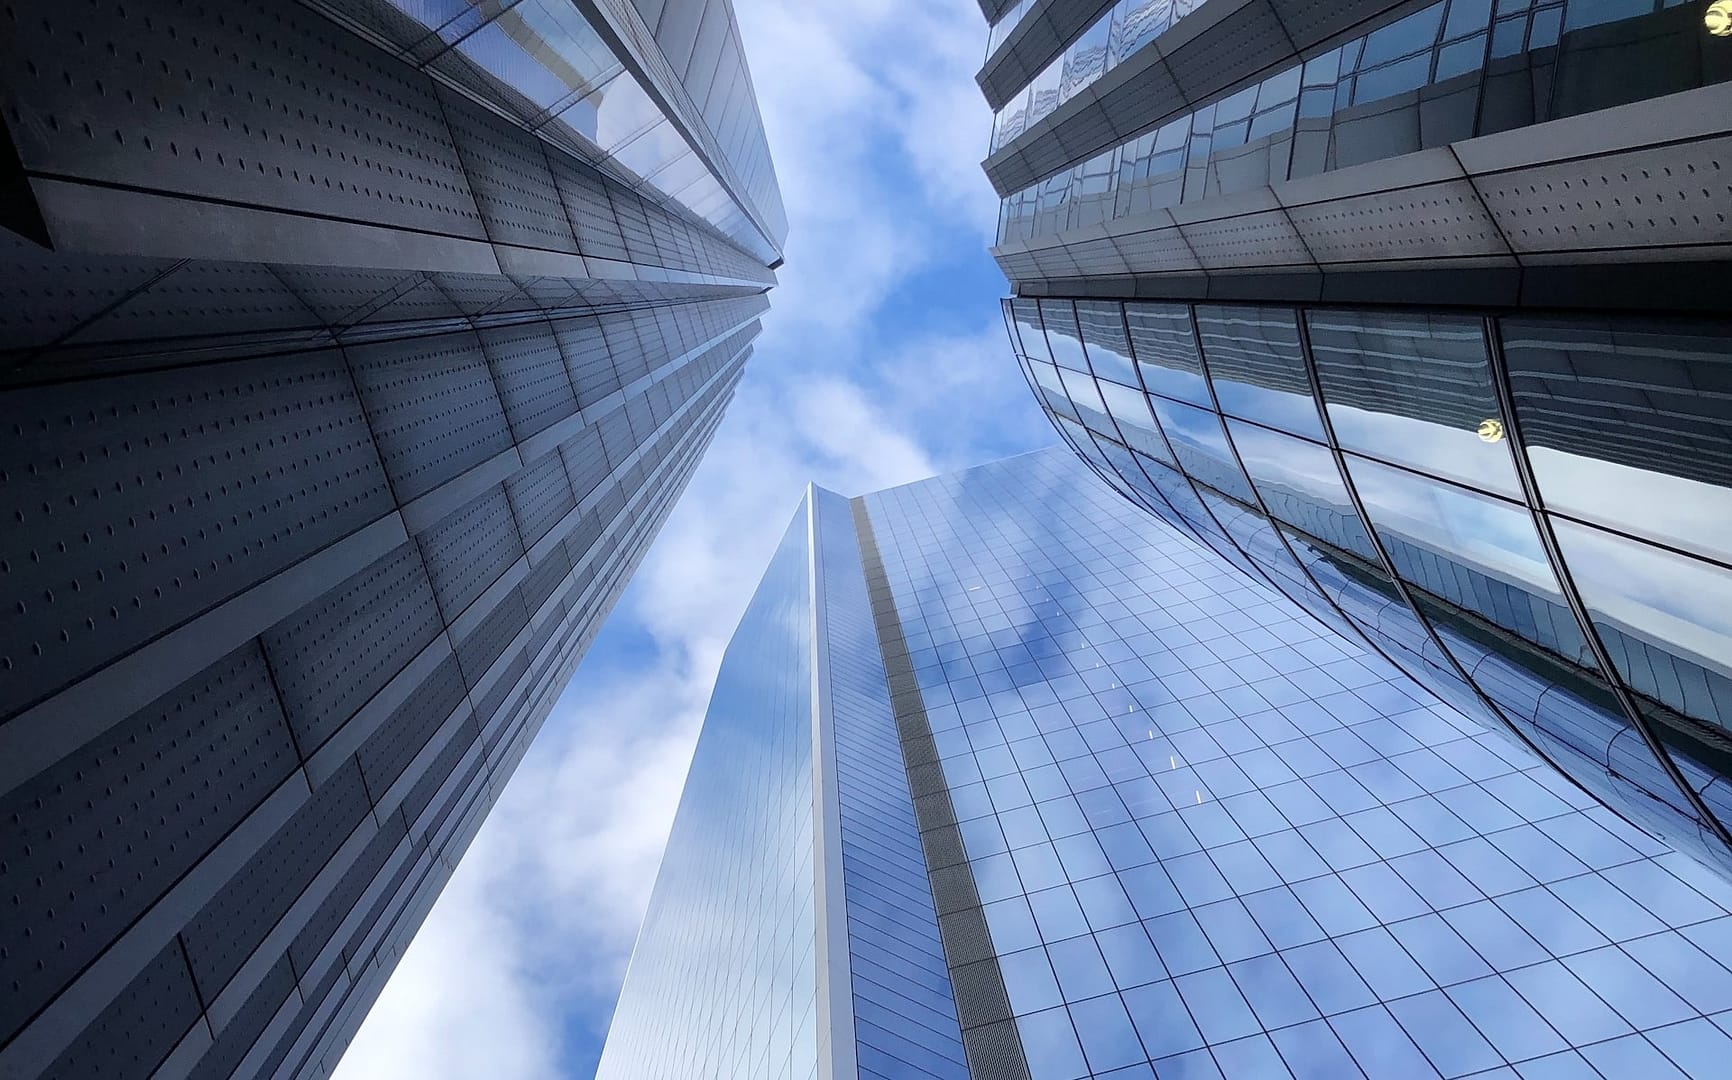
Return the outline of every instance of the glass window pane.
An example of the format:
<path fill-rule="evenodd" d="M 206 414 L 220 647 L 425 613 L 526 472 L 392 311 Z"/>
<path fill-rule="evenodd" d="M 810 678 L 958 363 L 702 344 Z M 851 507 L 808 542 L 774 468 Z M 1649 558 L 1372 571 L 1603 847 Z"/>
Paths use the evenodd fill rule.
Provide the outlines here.
<path fill-rule="evenodd" d="M 1561 591 L 1527 508 L 1349 455 L 1349 471 L 1384 548 L 1426 618 L 1484 694 L 1549 755 L 1599 795 L 1612 802 L 1664 803 L 1695 822 L 1685 800 L 1641 739 L 1609 685 Z M 1672 834 L 1684 825 L 1672 822 Z"/>
<path fill-rule="evenodd" d="M 1228 426 L 1239 455 L 1271 514 L 1326 543 L 1375 562 L 1378 558 L 1343 483 L 1332 452 L 1322 446 L 1229 418 Z"/>
<path fill-rule="evenodd" d="M 1051 361 L 1050 351 L 1047 347 L 1036 301 L 1028 299 L 1013 299 L 1010 304 L 1012 319 L 1015 325 L 1023 355 L 1036 359 Z"/>
<path fill-rule="evenodd" d="M 1182 305 L 1135 303 L 1125 306 L 1136 361 L 1147 389 L 1151 392 L 1205 406 L 1211 404 L 1197 352 L 1188 309 Z"/>
<path fill-rule="evenodd" d="M 1300 349 L 1296 313 L 1282 308 L 1198 306 L 1197 313 L 1198 330 L 1210 376 L 1223 411 L 1318 439 L 1324 438 Z"/>
<path fill-rule="evenodd" d="M 1199 481 L 1245 502 L 1253 501 L 1253 495 L 1229 448 L 1217 414 L 1159 398 L 1152 398 L 1151 402 L 1181 468 Z"/>
<path fill-rule="evenodd" d="M 1131 351 L 1120 305 L 1114 302 L 1094 301 L 1078 301 L 1077 313 L 1089 360 L 1096 376 L 1134 387 L 1139 386 L 1131 358 Z"/>
<path fill-rule="evenodd" d="M 1732 570 L 1572 522 L 1553 519 L 1560 550 L 1612 662 L 1656 731 L 1698 789 L 1715 777 L 1727 775 L 1729 761 L 1718 736 L 1698 731 L 1697 724 L 1710 724 L 1720 733 L 1732 731 Z"/>
<path fill-rule="evenodd" d="M 1589 318 L 1504 320 L 1500 326 L 1517 419 L 1543 501 L 1548 507 L 1723 559 L 1732 560 L 1732 385 L 1732 327 Z"/>
<path fill-rule="evenodd" d="M 1081 371 L 1088 370 L 1077 328 L 1073 304 L 1068 301 L 1041 300 L 1039 305 L 1046 331 L 1047 341 L 1054 360 L 1061 366 Z"/>
<path fill-rule="evenodd" d="M 1341 445 L 1498 493 L 1519 497 L 1519 489 L 1491 382 L 1479 319 L 1445 314 L 1418 315 L 1336 311 L 1306 313 L 1312 348 L 1332 424 Z"/>

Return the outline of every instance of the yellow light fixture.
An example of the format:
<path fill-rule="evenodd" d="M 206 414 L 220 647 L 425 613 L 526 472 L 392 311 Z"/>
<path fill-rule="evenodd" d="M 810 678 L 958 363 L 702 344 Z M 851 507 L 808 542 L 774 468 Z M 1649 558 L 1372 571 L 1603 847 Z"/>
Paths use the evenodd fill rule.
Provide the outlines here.
<path fill-rule="evenodd" d="M 1505 433 L 1504 426 L 1500 420 L 1493 418 L 1489 418 L 1481 421 L 1477 428 L 1477 434 L 1481 441 L 1488 443 L 1496 443 L 1503 440 Z M 1724 0 L 1731 5 L 1732 0 Z"/>
<path fill-rule="evenodd" d="M 1715 0 L 1705 9 L 1704 24 L 1710 35 L 1724 37 L 1732 36 L 1732 0 Z"/>

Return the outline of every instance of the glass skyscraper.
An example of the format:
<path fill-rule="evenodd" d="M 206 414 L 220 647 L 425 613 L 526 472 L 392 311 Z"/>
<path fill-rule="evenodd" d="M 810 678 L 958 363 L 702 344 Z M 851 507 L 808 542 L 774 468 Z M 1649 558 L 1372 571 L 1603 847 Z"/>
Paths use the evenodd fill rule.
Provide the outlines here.
<path fill-rule="evenodd" d="M 997 260 L 1011 282 L 1006 325 L 1027 379 L 1065 440 L 1120 491 L 1479 721 L 1515 736 L 1590 795 L 1728 872 L 1732 859 L 1732 422 L 1726 150 L 1732 146 L 1732 33 L 1709 3 L 1674 0 L 1449 0 L 1430 4 L 1051 0 L 1014 4 L 985 1 L 990 51 L 978 80 L 997 114 L 986 170 L 1002 197 Z"/>
<path fill-rule="evenodd" d="M 1056 448 L 854 499 L 810 489 L 728 649 L 602 1060 L 600 1077 L 940 1077 L 1144 1080 L 1177 1077 L 1654 1077 L 1723 1075 L 1732 1036 L 1732 885 L 1551 768 L 1518 733 L 1435 697 L 1389 659 L 1108 488 L 1068 449 Z"/>
<path fill-rule="evenodd" d="M 0 11 L 0 1077 L 305 1078 L 329 1074 L 697 465 L 750 356 L 787 227 L 729 0 L 507 0 L 483 4 L 379 0 L 22 4 Z"/>

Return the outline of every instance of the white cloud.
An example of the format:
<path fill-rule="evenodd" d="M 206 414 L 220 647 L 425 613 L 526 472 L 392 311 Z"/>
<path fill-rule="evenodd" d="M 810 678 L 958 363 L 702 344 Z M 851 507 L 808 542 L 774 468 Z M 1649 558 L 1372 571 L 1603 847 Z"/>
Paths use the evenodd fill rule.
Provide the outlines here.
<path fill-rule="evenodd" d="M 899 325 L 885 310 L 900 287 L 935 262 L 988 247 L 996 202 L 977 168 L 991 118 L 973 83 L 986 31 L 972 0 L 857 0 L 801 3 L 735 0 L 790 220 L 787 260 L 751 364 L 711 448 L 603 634 L 647 642 L 625 666 L 585 662 L 472 846 L 343 1062 L 339 1080 L 468 1077 L 532 1080 L 584 1070 L 593 1062 L 648 895 L 722 651 L 808 480 L 854 495 L 1052 441 L 1009 355 L 992 295 L 959 324 L 935 331 Z"/>

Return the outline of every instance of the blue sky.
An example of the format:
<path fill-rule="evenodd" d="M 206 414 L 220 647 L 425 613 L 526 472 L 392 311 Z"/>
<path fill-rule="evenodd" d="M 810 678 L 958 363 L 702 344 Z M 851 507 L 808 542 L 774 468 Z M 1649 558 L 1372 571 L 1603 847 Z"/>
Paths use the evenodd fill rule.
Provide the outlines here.
<path fill-rule="evenodd" d="M 992 119 L 973 81 L 987 30 L 974 0 L 734 0 L 790 220 L 787 256 L 758 347 L 713 445 L 651 551 L 376 1005 L 339 1069 L 339 1080 L 590 1077 L 653 879 L 723 648 L 808 480 L 852 495 L 1055 442 L 1010 357 L 998 311 L 1006 283 L 987 254 L 998 203 L 979 170 Z"/>

